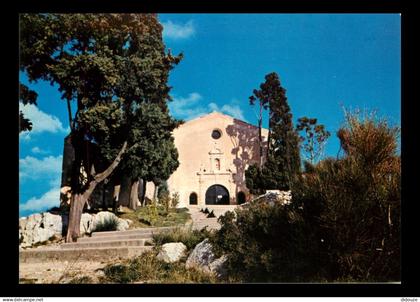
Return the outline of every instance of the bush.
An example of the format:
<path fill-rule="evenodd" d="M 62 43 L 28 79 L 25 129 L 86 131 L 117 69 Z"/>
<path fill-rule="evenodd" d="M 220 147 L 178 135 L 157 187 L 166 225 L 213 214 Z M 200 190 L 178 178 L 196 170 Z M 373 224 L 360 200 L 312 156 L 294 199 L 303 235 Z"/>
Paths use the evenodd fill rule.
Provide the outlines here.
<path fill-rule="evenodd" d="M 294 186 L 293 197 L 294 203 L 302 207 L 304 220 L 314 227 L 310 230 L 319 240 L 323 240 L 325 247 L 324 255 L 327 260 L 328 279 L 334 280 L 381 281 L 400 281 L 400 160 L 396 153 L 397 128 L 388 127 L 386 121 L 376 119 L 373 114 L 361 116 L 357 113 L 346 113 L 346 124 L 337 132 L 345 155 L 340 159 L 326 159 L 307 171 Z"/>
<path fill-rule="evenodd" d="M 93 279 L 91 277 L 87 276 L 82 276 L 80 277 L 76 277 L 72 279 L 67 283 L 71 284 L 89 284 L 94 283 Z"/>
<path fill-rule="evenodd" d="M 216 217 L 213 210 L 207 215 L 207 218 L 212 218 Z"/>
<path fill-rule="evenodd" d="M 311 281 L 317 280 L 319 273 L 322 269 L 318 263 L 319 251 L 317 244 L 311 237 L 307 237 L 309 226 L 305 224 L 299 211 L 294 209 L 290 206 L 278 204 L 270 205 L 263 200 L 256 202 L 250 202 L 247 208 L 239 208 L 234 211 L 237 213 L 229 212 L 219 218 L 222 227 L 211 240 L 217 257 L 223 254 L 228 255 L 227 267 L 228 275 L 244 282 L 288 282 Z"/>
<path fill-rule="evenodd" d="M 270 205 L 265 202 L 252 202 L 245 208 L 236 210 L 236 215 L 229 212 L 219 218 L 222 229 L 211 239 L 217 255 L 227 254 L 228 258 L 227 267 L 230 275 L 244 282 L 273 282 L 356 281 L 360 282 L 373 281 L 400 281 L 400 158 L 396 153 L 398 129 L 391 127 L 383 120 L 376 119 L 374 115 L 361 116 L 351 113 L 346 113 L 346 124 L 337 132 L 345 155 L 339 159 L 328 158 L 315 165 L 306 164 L 304 173 L 292 185 L 292 202 L 288 205 Z"/>
<path fill-rule="evenodd" d="M 185 269 L 185 263 L 166 263 L 156 258 L 156 253 L 152 251 L 149 251 L 136 258 L 124 262 L 120 264 L 115 264 L 107 265 L 104 269 L 104 276 L 99 280 L 103 283 L 129 283 L 139 281 L 146 283 L 214 283 L 217 281 L 214 276 L 200 271 L 193 268 L 189 269 Z"/>
<path fill-rule="evenodd" d="M 153 241 L 156 246 L 159 247 L 166 243 L 175 242 L 182 242 L 186 246 L 188 250 L 192 250 L 195 246 L 206 238 L 210 238 L 211 234 L 207 229 L 198 230 L 194 230 L 177 228 L 175 229 L 157 233 L 153 235 Z"/>
<path fill-rule="evenodd" d="M 117 230 L 119 225 L 119 221 L 117 217 L 113 216 L 108 217 L 110 218 L 105 218 L 104 220 L 97 223 L 92 231 L 93 232 L 115 231 Z"/>
<path fill-rule="evenodd" d="M 162 206 L 162 213 L 163 215 L 167 215 L 169 212 L 170 207 L 171 203 L 171 199 L 169 193 L 170 192 L 166 192 L 162 194 L 162 195 L 159 199 L 159 201 Z"/>
<path fill-rule="evenodd" d="M 173 208 L 177 208 L 177 207 L 179 204 L 179 194 L 178 192 L 174 192 L 172 195 L 171 202 L 171 207 Z"/>

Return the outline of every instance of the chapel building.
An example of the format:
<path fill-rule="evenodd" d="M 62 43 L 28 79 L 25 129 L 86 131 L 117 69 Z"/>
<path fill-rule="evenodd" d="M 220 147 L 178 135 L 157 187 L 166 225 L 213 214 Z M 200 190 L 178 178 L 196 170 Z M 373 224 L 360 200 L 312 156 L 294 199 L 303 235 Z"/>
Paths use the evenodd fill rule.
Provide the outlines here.
<path fill-rule="evenodd" d="M 245 171 L 250 164 L 259 163 L 259 156 L 258 127 L 219 112 L 213 112 L 206 115 L 186 122 L 173 131 L 176 146 L 179 154 L 179 167 L 171 176 L 168 181 L 168 188 L 171 194 L 177 192 L 180 198 L 179 207 L 214 205 L 235 205 L 244 203 L 250 199 L 249 191 L 245 183 Z M 263 142 L 267 141 L 268 130 L 263 128 L 262 133 Z M 262 153 L 265 154 L 265 147 Z"/>

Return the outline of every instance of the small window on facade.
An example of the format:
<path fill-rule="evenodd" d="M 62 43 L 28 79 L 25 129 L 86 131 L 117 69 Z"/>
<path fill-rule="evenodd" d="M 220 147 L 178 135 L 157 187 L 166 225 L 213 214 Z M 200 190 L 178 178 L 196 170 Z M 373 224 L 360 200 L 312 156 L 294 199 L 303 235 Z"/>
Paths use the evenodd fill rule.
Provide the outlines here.
<path fill-rule="evenodd" d="M 220 170 L 220 159 L 216 158 L 215 161 L 215 166 L 216 170 Z"/>
<path fill-rule="evenodd" d="M 221 131 L 217 129 L 213 130 L 211 135 L 213 139 L 219 139 L 221 136 Z"/>

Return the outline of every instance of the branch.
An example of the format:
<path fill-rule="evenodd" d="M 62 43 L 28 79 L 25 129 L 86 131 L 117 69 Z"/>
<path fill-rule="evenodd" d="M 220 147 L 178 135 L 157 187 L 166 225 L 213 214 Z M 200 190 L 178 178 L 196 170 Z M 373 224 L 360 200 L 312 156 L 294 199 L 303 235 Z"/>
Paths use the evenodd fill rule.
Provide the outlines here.
<path fill-rule="evenodd" d="M 98 174 L 94 177 L 94 181 L 98 183 L 102 182 L 103 180 L 109 176 L 118 165 L 121 160 L 121 158 L 126 149 L 127 145 L 127 141 L 125 141 L 122 148 L 113 162 L 105 171 Z"/>
<path fill-rule="evenodd" d="M 92 193 L 97 185 L 97 184 L 101 183 L 104 179 L 108 177 L 118 165 L 121 160 L 123 153 L 125 153 L 127 145 L 127 141 L 125 141 L 122 148 L 113 162 L 105 171 L 98 174 L 94 176 L 94 179 L 90 182 L 87 190 L 83 194 L 85 198 L 88 198 Z"/>

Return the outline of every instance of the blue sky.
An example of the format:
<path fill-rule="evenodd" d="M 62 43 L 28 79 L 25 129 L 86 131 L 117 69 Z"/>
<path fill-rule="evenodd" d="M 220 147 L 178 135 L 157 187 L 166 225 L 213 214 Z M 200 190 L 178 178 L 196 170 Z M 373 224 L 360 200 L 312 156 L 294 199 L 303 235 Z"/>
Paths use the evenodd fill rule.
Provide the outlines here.
<path fill-rule="evenodd" d="M 400 72 L 401 18 L 399 14 L 160 14 L 159 18 L 164 27 L 164 41 L 174 54 L 184 52 L 184 58 L 171 74 L 169 83 L 173 88 L 171 92 L 174 101 L 170 103 L 170 110 L 175 117 L 187 120 L 217 110 L 256 125 L 256 108 L 249 106 L 248 99 L 254 89 L 259 87 L 267 73 L 275 72 L 279 74 L 282 85 L 286 90 L 294 121 L 303 116 L 316 117 L 332 134 L 326 147 L 326 155 L 336 156 L 339 146 L 335 133 L 343 122 L 342 104 L 347 108 L 376 109 L 379 115 L 385 117 L 394 125 L 400 125 L 401 105 Z M 28 83 L 26 76 L 21 73 L 20 80 L 38 92 L 38 106 L 25 106 L 21 108 L 34 123 L 33 132 L 20 134 L 19 166 L 20 182 L 20 215 L 24 216 L 34 212 L 38 212 L 59 204 L 59 191 L 63 145 L 63 139 L 69 132 L 66 105 L 56 88 L 48 83 Z"/>

